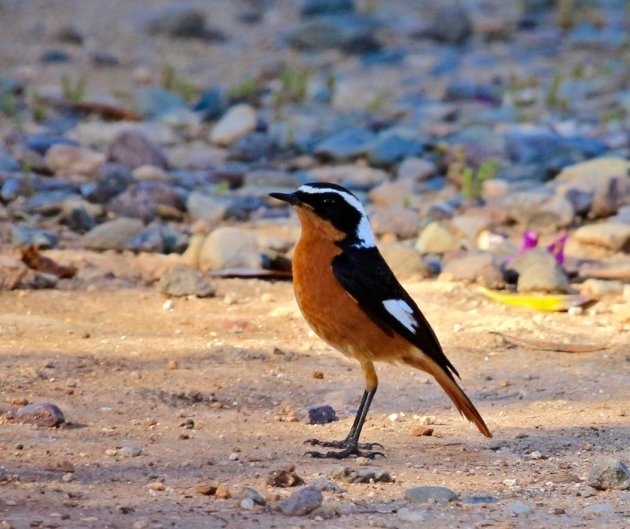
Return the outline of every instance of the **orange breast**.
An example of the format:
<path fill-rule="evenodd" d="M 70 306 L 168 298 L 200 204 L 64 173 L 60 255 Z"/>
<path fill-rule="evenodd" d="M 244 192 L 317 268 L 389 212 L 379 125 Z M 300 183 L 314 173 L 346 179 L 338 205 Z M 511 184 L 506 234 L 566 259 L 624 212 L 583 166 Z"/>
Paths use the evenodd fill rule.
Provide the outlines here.
<path fill-rule="evenodd" d="M 306 320 L 315 333 L 332 346 L 348 356 L 361 360 L 378 360 L 393 361 L 414 347 L 401 337 L 390 337 L 375 324 L 338 282 L 333 273 L 331 264 L 334 257 L 342 251 L 333 242 L 342 238 L 343 234 L 309 213 L 300 210 L 302 225 L 302 235 L 294 253 L 293 264 L 293 277 L 296 299 Z"/>

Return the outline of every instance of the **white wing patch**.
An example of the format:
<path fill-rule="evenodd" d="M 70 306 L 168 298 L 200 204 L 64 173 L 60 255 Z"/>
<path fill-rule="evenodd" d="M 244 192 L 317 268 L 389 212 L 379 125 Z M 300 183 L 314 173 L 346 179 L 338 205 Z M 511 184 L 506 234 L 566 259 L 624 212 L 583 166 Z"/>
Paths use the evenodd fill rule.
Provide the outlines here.
<path fill-rule="evenodd" d="M 391 299 L 389 300 L 384 300 L 383 304 L 386 310 L 407 329 L 415 333 L 417 323 L 413 315 L 413 309 L 405 301 L 398 299 Z"/>
<path fill-rule="evenodd" d="M 357 210 L 361 215 L 361 219 L 356 230 L 356 235 L 359 242 L 353 246 L 360 248 L 374 248 L 376 244 L 372 229 L 370 225 L 367 213 L 363 205 L 355 196 L 350 193 L 326 187 L 319 188 L 304 184 L 298 190 L 304 193 L 314 194 L 329 193 L 334 193 L 342 197 L 346 202 Z"/>

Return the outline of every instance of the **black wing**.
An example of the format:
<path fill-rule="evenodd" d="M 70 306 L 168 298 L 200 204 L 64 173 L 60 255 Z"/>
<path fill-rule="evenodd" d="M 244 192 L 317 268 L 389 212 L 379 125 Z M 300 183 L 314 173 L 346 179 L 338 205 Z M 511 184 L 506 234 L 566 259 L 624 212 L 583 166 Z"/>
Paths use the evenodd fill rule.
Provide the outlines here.
<path fill-rule="evenodd" d="M 402 336 L 430 357 L 448 373 L 453 373 L 459 377 L 457 371 L 447 358 L 432 328 L 414 301 L 399 283 L 377 248 L 352 248 L 335 257 L 332 264 L 333 273 L 342 286 L 374 322 L 385 332 L 392 337 L 395 333 Z M 415 324 L 412 331 L 387 310 L 383 302 L 387 300 L 400 300 L 410 306 Z"/>

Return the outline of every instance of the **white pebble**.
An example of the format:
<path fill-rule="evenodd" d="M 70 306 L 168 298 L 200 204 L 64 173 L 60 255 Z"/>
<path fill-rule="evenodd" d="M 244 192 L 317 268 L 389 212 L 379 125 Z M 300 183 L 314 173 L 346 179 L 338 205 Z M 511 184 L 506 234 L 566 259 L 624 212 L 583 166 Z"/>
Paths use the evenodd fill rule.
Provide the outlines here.
<path fill-rule="evenodd" d="M 162 309 L 166 311 L 170 311 L 174 309 L 174 301 L 170 299 L 169 299 L 165 301 L 162 306 Z"/>

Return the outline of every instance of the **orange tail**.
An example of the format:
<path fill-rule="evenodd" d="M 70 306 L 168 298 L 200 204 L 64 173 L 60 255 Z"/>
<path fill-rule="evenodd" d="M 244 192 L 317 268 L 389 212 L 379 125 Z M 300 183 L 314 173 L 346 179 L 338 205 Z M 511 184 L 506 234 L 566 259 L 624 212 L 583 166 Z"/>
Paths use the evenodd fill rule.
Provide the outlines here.
<path fill-rule="evenodd" d="M 490 439 L 492 435 L 483 419 L 473 404 L 454 379 L 450 376 L 439 366 L 431 359 L 424 355 L 421 358 L 407 357 L 402 361 L 409 365 L 433 375 L 442 388 L 453 402 L 459 413 L 475 424 L 481 433 Z"/>

